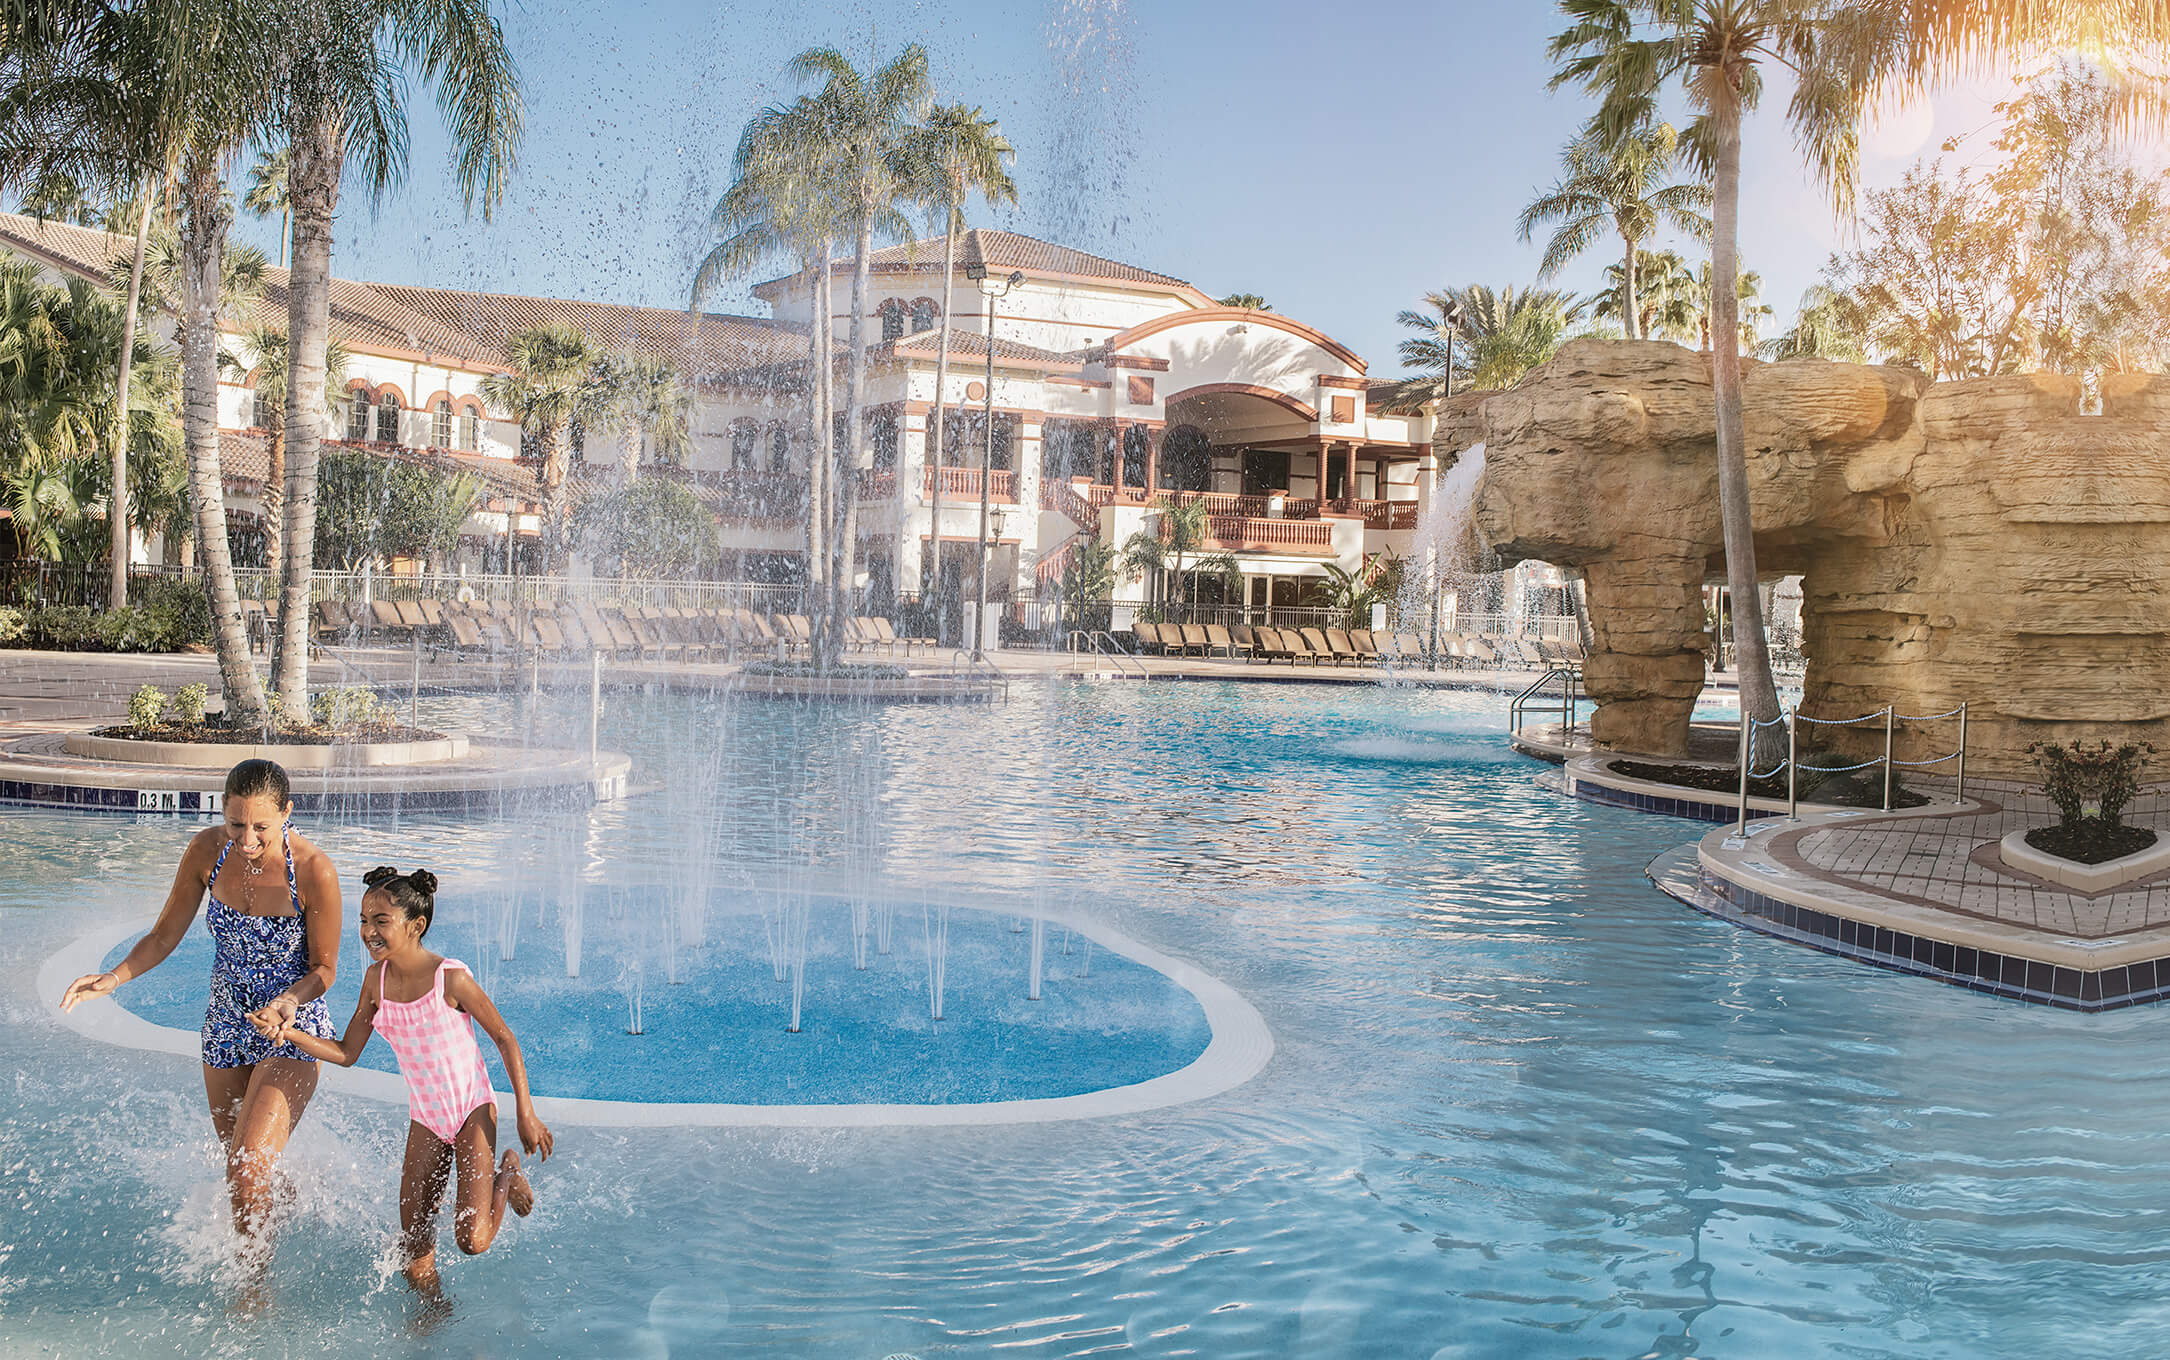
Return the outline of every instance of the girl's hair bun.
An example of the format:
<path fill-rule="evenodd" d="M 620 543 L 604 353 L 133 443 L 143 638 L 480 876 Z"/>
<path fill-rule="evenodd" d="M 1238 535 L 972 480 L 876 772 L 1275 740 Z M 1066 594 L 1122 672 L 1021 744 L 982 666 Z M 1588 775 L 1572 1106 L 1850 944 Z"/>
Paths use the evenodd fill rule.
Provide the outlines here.
<path fill-rule="evenodd" d="M 398 879 L 402 877 L 394 867 L 380 865 L 364 874 L 362 882 L 368 887 L 375 888 Z"/>
<path fill-rule="evenodd" d="M 416 869 L 407 876 L 409 882 L 423 894 L 433 895 L 438 885 L 438 878 L 432 873 L 423 869 Z"/>

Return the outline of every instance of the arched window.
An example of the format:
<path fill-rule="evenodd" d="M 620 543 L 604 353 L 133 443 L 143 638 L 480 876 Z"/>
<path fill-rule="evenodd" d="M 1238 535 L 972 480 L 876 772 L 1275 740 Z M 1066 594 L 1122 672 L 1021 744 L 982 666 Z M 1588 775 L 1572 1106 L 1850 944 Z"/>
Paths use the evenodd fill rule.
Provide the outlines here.
<path fill-rule="evenodd" d="M 1200 492 L 1209 490 L 1211 449 L 1207 435 L 1196 426 L 1184 424 L 1169 428 L 1163 438 L 1159 462 L 1159 483 L 1164 488 L 1181 491 Z"/>
<path fill-rule="evenodd" d="M 939 309 L 937 305 L 931 298 L 920 298 L 911 303 L 911 330 L 914 334 L 933 329 Z"/>
<path fill-rule="evenodd" d="M 757 426 L 751 421 L 741 420 L 731 426 L 731 468 L 735 471 L 751 471 L 756 469 L 756 448 L 758 436 Z"/>
<path fill-rule="evenodd" d="M 787 427 L 783 422 L 775 422 L 769 428 L 769 471 L 776 473 L 782 473 L 788 470 L 789 454 L 789 435 Z"/>
<path fill-rule="evenodd" d="M 400 407 L 397 395 L 388 390 L 380 395 L 376 408 L 375 437 L 378 442 L 398 443 L 400 439 Z"/>
<path fill-rule="evenodd" d="M 346 438 L 352 441 L 366 441 L 369 437 L 369 426 L 372 407 L 367 391 L 356 389 L 351 392 L 348 401 L 345 428 Z"/>
<path fill-rule="evenodd" d="M 430 441 L 431 446 L 441 448 L 451 447 L 453 432 L 453 409 L 449 400 L 440 400 L 432 411 Z"/>
<path fill-rule="evenodd" d="M 885 301 L 878 308 L 881 324 L 881 337 L 884 342 L 895 341 L 904 335 L 905 316 L 902 304 L 893 298 Z"/>
<path fill-rule="evenodd" d="M 458 447 L 465 451 L 475 451 L 479 449 L 479 418 L 476 412 L 471 408 L 461 412 L 458 422 Z"/>

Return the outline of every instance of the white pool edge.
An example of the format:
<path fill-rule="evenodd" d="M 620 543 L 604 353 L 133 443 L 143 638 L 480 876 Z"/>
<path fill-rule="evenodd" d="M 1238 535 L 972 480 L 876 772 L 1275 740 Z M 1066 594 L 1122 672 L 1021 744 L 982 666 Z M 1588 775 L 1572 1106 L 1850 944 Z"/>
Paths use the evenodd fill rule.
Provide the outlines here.
<path fill-rule="evenodd" d="M 1205 1051 L 1181 1069 L 1141 1082 L 1076 1095 L 1011 1101 L 931 1105 L 897 1104 L 762 1105 L 706 1103 L 674 1104 L 537 1096 L 535 1106 L 547 1122 L 577 1127 L 876 1128 L 1042 1123 L 1137 1114 L 1211 1098 L 1244 1084 L 1264 1069 L 1275 1051 L 1271 1032 L 1258 1010 L 1225 983 L 1188 962 L 1159 952 L 1091 921 L 1060 912 L 1035 913 L 1052 925 L 1064 926 L 1115 953 L 1161 973 L 1198 1000 L 1212 1033 Z M 76 977 L 99 971 L 109 950 L 149 926 L 145 923 L 109 923 L 72 941 L 41 963 L 35 983 L 41 1003 L 53 1006 L 64 1026 L 92 1040 L 200 1062 L 200 1034 L 155 1024 L 109 998 L 83 1003 L 71 1012 L 58 1012 L 58 999 Z M 408 1100 L 406 1082 L 394 1073 L 324 1064 L 318 1089 L 402 1105 Z M 499 1092 L 501 1109 L 510 1094 Z"/>

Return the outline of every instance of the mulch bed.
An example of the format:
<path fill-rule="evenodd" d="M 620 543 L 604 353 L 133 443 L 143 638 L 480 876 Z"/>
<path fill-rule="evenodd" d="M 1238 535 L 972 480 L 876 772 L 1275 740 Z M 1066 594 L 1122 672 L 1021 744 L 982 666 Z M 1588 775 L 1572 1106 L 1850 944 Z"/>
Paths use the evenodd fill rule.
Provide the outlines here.
<path fill-rule="evenodd" d="M 2083 819 L 2073 824 L 2036 828 L 2028 831 L 2024 838 L 2029 847 L 2083 865 L 2096 865 L 2137 853 L 2152 846 L 2158 838 L 2154 830 L 2120 824 L 2112 825 L 2096 819 Z"/>
<path fill-rule="evenodd" d="M 337 732 L 317 726 L 281 728 L 267 744 L 263 727 L 230 727 L 216 722 L 199 725 L 162 724 L 143 731 L 125 724 L 96 730 L 91 735 L 104 738 L 171 743 L 218 745 L 282 745 L 315 746 L 352 743 L 378 744 L 445 740 L 443 733 L 402 726 L 374 727 L 366 730 Z"/>
<path fill-rule="evenodd" d="M 1738 767 L 1657 764 L 1627 760 L 1613 760 L 1606 767 L 1624 776 L 1651 782 L 1737 795 L 1740 787 Z M 1803 782 L 1799 792 L 1800 800 L 1847 807 L 1882 809 L 1883 794 L 1881 771 L 1873 770 L 1825 778 L 1821 783 Z M 1783 801 L 1788 795 L 1786 780 L 1781 776 L 1749 779 L 1748 790 L 1751 796 Z M 1891 804 L 1895 808 L 1925 807 L 1931 799 L 1894 781 Z"/>

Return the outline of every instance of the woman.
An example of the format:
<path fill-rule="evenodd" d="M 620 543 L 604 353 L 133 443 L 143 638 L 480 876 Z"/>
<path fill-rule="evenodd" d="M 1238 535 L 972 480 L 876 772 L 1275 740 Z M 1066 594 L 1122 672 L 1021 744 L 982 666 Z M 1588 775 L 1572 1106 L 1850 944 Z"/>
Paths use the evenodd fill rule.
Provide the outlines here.
<path fill-rule="evenodd" d="M 202 1036 L 203 1073 L 212 1122 L 224 1150 L 235 1229 L 247 1243 L 267 1246 L 273 1195 L 273 1167 L 317 1085 L 318 1063 L 289 1042 L 276 1042 L 259 1033 L 251 1018 L 277 1031 L 288 1026 L 325 1039 L 334 1033 L 323 997 L 335 978 L 340 931 L 340 890 L 335 870 L 325 853 L 291 831 L 291 784 L 282 766 L 256 758 L 233 767 L 225 781 L 223 824 L 192 837 L 158 921 L 115 969 L 75 979 L 60 1002 L 65 1012 L 86 999 L 104 996 L 164 961 L 183 938 L 208 893 L 206 922 L 216 944 Z"/>

